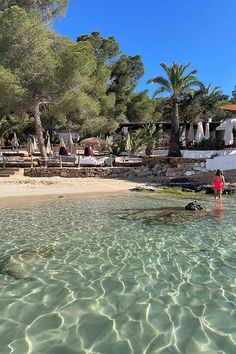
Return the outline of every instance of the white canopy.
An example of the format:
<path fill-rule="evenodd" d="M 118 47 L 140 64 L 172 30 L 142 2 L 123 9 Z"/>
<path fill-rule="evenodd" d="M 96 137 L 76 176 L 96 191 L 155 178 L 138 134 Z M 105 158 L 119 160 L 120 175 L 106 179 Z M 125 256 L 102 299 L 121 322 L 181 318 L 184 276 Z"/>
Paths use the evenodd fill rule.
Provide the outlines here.
<path fill-rule="evenodd" d="M 194 140 L 194 131 L 193 124 L 190 124 L 190 126 L 187 137 L 187 140 L 192 141 Z"/>
<path fill-rule="evenodd" d="M 205 137 L 204 138 L 204 134 L 202 122 L 199 122 L 197 128 L 196 137 L 195 135 L 195 140 L 198 142 L 202 141 Z"/>
<path fill-rule="evenodd" d="M 232 126 L 230 121 L 228 121 L 226 125 L 224 136 L 224 141 L 226 146 L 231 145 L 234 143 L 233 132 L 233 126 Z"/>
<path fill-rule="evenodd" d="M 228 125 L 232 126 L 233 129 L 235 127 L 236 129 L 236 118 L 230 118 L 232 119 L 223 120 L 225 121 L 221 122 L 220 126 L 217 127 L 216 130 L 225 130 Z"/>
<path fill-rule="evenodd" d="M 46 148 L 46 152 L 49 156 L 52 152 L 50 140 L 50 136 L 48 133 L 48 136 Z"/>
<path fill-rule="evenodd" d="M 127 139 L 125 149 L 128 153 L 129 152 L 131 151 L 131 138 L 129 132 L 127 135 Z"/>
<path fill-rule="evenodd" d="M 209 124 L 207 121 L 205 128 L 205 139 L 209 139 L 210 137 Z"/>

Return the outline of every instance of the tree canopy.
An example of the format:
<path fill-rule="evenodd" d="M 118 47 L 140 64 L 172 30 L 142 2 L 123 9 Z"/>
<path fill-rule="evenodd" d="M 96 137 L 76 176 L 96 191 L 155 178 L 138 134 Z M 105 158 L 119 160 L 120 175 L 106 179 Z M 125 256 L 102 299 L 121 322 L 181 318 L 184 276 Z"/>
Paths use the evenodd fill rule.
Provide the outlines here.
<path fill-rule="evenodd" d="M 219 115 L 218 104 L 227 101 L 228 97 L 221 92 L 218 87 L 212 89 L 198 82 L 195 77 L 196 70 L 185 74 L 190 64 L 182 65 L 173 62 L 170 66 L 161 63 L 167 77 L 158 76 L 148 81 L 159 85 L 153 97 L 149 97 L 147 89 L 138 93 L 137 89 L 140 78 L 144 75 L 144 67 L 140 55 L 128 55 L 122 52 L 116 39 L 112 36 L 105 38 L 98 32 L 79 35 L 76 42 L 53 31 L 49 25 L 66 11 L 68 0 L 2 0 L 0 5 L 0 134 L 11 134 L 10 125 L 18 129 L 25 136 L 35 130 L 42 155 L 45 156 L 44 137 L 46 130 L 53 131 L 79 131 L 81 136 L 108 134 L 114 132 L 121 122 L 154 123 L 163 120 L 173 120 L 173 107 L 178 108 L 177 126 L 179 121 L 192 121 L 210 116 L 215 120 Z M 170 100 L 155 97 L 160 93 L 167 91 L 170 95 Z M 194 83 L 200 87 L 196 90 L 192 90 Z M 31 125 L 34 120 L 35 128 Z"/>
<path fill-rule="evenodd" d="M 41 17 L 43 21 L 50 21 L 56 18 L 65 14 L 65 11 L 68 4 L 68 0 L 1 0 L 0 7 L 0 11 L 4 11 L 12 7 L 12 6 L 16 6 L 21 8 L 30 13 Z"/>

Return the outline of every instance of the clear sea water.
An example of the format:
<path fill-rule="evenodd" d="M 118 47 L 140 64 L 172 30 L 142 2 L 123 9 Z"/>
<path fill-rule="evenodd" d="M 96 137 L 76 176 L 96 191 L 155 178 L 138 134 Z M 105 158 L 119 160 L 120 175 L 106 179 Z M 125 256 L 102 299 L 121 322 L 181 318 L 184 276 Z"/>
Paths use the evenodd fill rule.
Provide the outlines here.
<path fill-rule="evenodd" d="M 131 193 L 126 195 L 76 199 L 61 199 L 40 203 L 1 209 L 0 228 L 1 251 L 0 256 L 0 354 L 98 354 L 142 354 L 159 353 L 163 354 L 236 353 L 236 213 L 235 197 L 226 197 L 222 205 L 214 203 L 212 198 L 201 199 L 202 204 L 212 210 L 207 217 L 190 220 L 178 225 L 152 223 L 124 218 L 127 212 L 169 206 L 185 206 L 192 198 Z"/>

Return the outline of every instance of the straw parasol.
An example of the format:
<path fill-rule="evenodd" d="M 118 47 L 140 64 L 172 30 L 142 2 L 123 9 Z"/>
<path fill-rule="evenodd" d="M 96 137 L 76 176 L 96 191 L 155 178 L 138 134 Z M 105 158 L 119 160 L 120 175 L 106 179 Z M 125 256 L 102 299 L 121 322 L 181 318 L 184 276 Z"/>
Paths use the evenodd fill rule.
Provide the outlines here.
<path fill-rule="evenodd" d="M 19 143 L 15 132 L 14 135 L 11 141 L 11 143 L 14 148 L 18 148 L 19 147 Z"/>
<path fill-rule="evenodd" d="M 91 138 L 87 138 L 81 141 L 80 143 L 81 145 L 98 146 L 104 146 L 106 145 L 106 141 L 104 139 L 92 137 Z"/>
<path fill-rule="evenodd" d="M 35 136 L 33 136 L 33 148 L 34 152 L 38 151 L 38 148 Z"/>
<path fill-rule="evenodd" d="M 52 152 L 50 140 L 50 136 L 48 133 L 48 136 L 46 148 L 46 153 L 49 155 L 51 155 Z"/>
<path fill-rule="evenodd" d="M 27 143 L 27 150 L 30 155 L 32 155 L 34 153 L 34 149 L 32 140 L 29 136 Z"/>
<path fill-rule="evenodd" d="M 60 141 L 60 148 L 63 148 L 61 147 L 66 148 L 65 143 L 63 138 L 61 136 Z"/>
<path fill-rule="evenodd" d="M 5 145 L 5 141 L 3 137 L 0 137 L 0 147 L 6 146 Z"/>
<path fill-rule="evenodd" d="M 209 139 L 210 137 L 209 123 L 207 121 L 205 128 L 205 139 Z"/>
<path fill-rule="evenodd" d="M 202 122 L 199 122 L 197 128 L 196 137 L 195 135 L 195 140 L 198 142 L 202 141 L 205 137 L 204 138 L 204 134 Z"/>
<path fill-rule="evenodd" d="M 131 151 L 131 138 L 129 133 L 128 132 L 127 137 L 125 148 L 126 151 L 129 152 Z"/>
<path fill-rule="evenodd" d="M 226 146 L 231 145 L 234 143 L 233 132 L 233 128 L 229 120 L 228 122 L 227 120 L 226 127 L 224 135 L 224 141 Z"/>
<path fill-rule="evenodd" d="M 183 146 L 186 144 L 186 127 L 184 126 L 181 132 L 179 140 L 182 142 Z"/>
<path fill-rule="evenodd" d="M 194 131 L 193 124 L 190 124 L 190 126 L 187 137 L 187 140 L 192 141 L 194 140 Z"/>
<path fill-rule="evenodd" d="M 71 155 L 73 153 L 74 145 L 74 144 L 71 133 L 69 133 L 68 142 L 68 151 Z"/>

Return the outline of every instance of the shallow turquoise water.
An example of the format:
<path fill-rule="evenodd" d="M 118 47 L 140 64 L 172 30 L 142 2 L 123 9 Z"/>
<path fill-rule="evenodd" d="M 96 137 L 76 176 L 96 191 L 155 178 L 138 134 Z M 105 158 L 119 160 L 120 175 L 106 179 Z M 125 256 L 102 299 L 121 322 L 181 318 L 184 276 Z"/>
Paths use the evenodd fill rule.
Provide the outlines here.
<path fill-rule="evenodd" d="M 185 206 L 190 199 L 131 193 L 127 196 L 50 201 L 46 203 L 1 210 L 0 228 L 1 256 L 0 291 L 0 354 L 76 354 L 85 353 L 118 354 L 179 353 L 183 354 L 208 353 L 236 353 L 236 240 L 235 197 L 225 198 L 223 207 L 219 207 L 210 197 L 201 202 L 212 210 L 208 217 L 180 225 L 161 225 L 124 219 L 127 210 L 135 210 L 169 206 Z M 52 251 L 44 257 L 45 247 Z"/>

